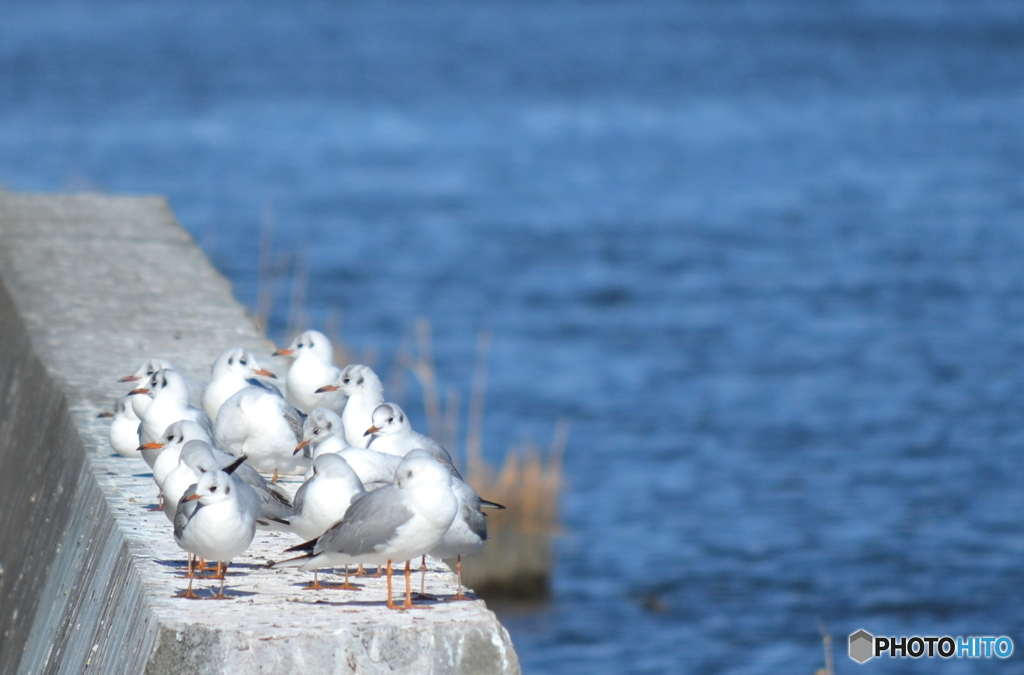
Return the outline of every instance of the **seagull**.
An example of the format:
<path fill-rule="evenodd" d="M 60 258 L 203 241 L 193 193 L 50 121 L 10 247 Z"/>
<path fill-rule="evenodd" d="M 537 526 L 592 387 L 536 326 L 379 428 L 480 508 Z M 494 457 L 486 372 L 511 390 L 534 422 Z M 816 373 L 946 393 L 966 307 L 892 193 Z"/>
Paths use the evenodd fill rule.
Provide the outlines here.
<path fill-rule="evenodd" d="M 287 522 L 292 532 L 298 535 L 305 541 L 318 537 L 343 518 L 352 501 L 365 493 L 364 487 L 356 474 L 344 459 L 332 452 L 315 457 L 312 464 L 313 476 L 305 481 L 296 493 L 293 501 L 295 513 Z M 314 569 L 314 582 L 306 588 L 314 590 L 321 589 Z M 340 588 L 350 590 L 356 588 L 349 585 L 346 566 L 346 581 Z"/>
<path fill-rule="evenodd" d="M 370 440 L 362 433 L 372 424 L 371 416 L 374 409 L 384 402 L 382 385 L 379 378 L 370 367 L 355 364 L 344 367 L 335 383 L 318 388 L 316 392 L 341 391 L 349 397 L 342 415 L 346 438 L 349 444 L 358 448 L 366 448 Z"/>
<path fill-rule="evenodd" d="M 272 372 L 261 368 L 252 354 L 241 347 L 233 347 L 222 353 L 215 361 L 211 369 L 211 378 L 202 395 L 202 407 L 212 421 L 216 422 L 218 412 L 222 404 L 241 389 L 250 386 L 262 387 L 271 390 L 270 385 L 266 385 L 253 377 L 260 376 L 276 379 L 276 375 Z M 275 387 L 272 391 L 277 391 Z"/>
<path fill-rule="evenodd" d="M 224 599 L 224 581 L 230 561 L 245 551 L 254 539 L 257 518 L 259 514 L 258 498 L 247 485 L 221 470 L 215 469 L 203 473 L 199 478 L 192 494 L 182 497 L 177 509 L 174 521 L 174 537 L 177 544 L 189 553 L 202 559 L 218 561 L 218 573 L 221 583 L 216 598 Z M 192 591 L 193 574 L 190 560 L 189 569 L 189 586 L 179 597 L 198 598 Z M 188 503 L 198 501 L 198 508 L 187 508 Z"/>
<path fill-rule="evenodd" d="M 109 438 L 112 447 L 117 454 L 124 457 L 137 457 L 137 448 L 139 444 L 138 429 L 141 421 L 135 413 L 129 396 L 123 396 L 115 403 L 112 423 L 109 432 Z"/>
<path fill-rule="evenodd" d="M 167 476 L 178 464 L 181 451 L 185 444 L 192 440 L 200 440 L 212 445 L 212 441 L 209 435 L 202 426 L 189 420 L 179 420 L 166 428 L 160 440 L 144 444 L 138 447 L 138 451 L 151 450 L 158 451 L 152 467 L 154 480 L 161 489 Z"/>
<path fill-rule="evenodd" d="M 119 378 L 119 382 L 147 382 L 153 374 L 162 369 L 174 369 L 173 365 L 168 361 L 159 357 L 155 357 L 148 360 L 141 365 L 134 374 L 129 375 Z M 144 416 L 149 404 L 152 398 L 144 394 L 129 394 L 136 416 L 141 420 Z"/>
<path fill-rule="evenodd" d="M 306 456 L 312 458 L 331 453 L 341 456 L 355 472 L 368 492 L 393 482 L 396 469 L 402 458 L 392 455 L 387 455 L 370 449 L 354 448 L 345 440 L 344 427 L 340 416 L 327 408 L 319 408 L 312 411 L 305 421 L 303 427 L 303 439 L 296 448 L 295 452 L 304 451 Z M 312 476 L 309 470 L 305 477 L 307 481 Z"/>
<path fill-rule="evenodd" d="M 458 512 L 458 502 L 451 488 L 451 476 L 447 469 L 432 458 L 418 455 L 403 459 L 396 472 L 395 483 L 370 493 L 353 501 L 343 519 L 317 538 L 286 550 L 305 551 L 303 555 L 276 563 L 272 567 L 298 567 L 305 571 L 339 565 L 366 563 L 380 565 L 386 562 L 387 582 L 387 607 L 391 609 L 412 608 L 409 559 L 421 556 L 439 544 Z M 395 605 L 392 600 L 392 561 L 405 561 L 406 595 L 404 606 Z"/>
<path fill-rule="evenodd" d="M 461 578 L 462 569 L 461 556 L 479 550 L 488 536 L 485 515 L 482 510 L 483 505 L 493 508 L 506 509 L 502 505 L 482 500 L 477 493 L 469 484 L 458 478 L 451 477 L 452 490 L 458 502 L 458 513 L 438 544 L 426 553 L 432 557 L 442 559 L 456 558 L 456 571 L 459 585 L 455 600 L 465 599 Z M 421 563 L 424 574 L 421 578 L 421 595 L 423 595 L 423 576 L 425 576 L 425 557 Z M 414 456 L 421 451 L 417 450 L 409 454 Z"/>
<path fill-rule="evenodd" d="M 286 378 L 286 396 L 289 402 L 304 414 L 310 414 L 315 408 L 326 407 L 340 414 L 346 404 L 346 397 L 342 393 L 318 392 L 319 388 L 332 384 L 339 378 L 341 370 L 333 364 L 333 348 L 328 338 L 319 331 L 305 331 L 294 339 L 288 347 L 274 352 L 273 356 L 295 356 Z"/>
<path fill-rule="evenodd" d="M 442 446 L 431 438 L 413 430 L 409 421 L 403 410 L 395 403 L 383 403 L 374 410 L 371 417 L 372 425 L 364 431 L 364 436 L 371 437 L 368 448 L 379 452 L 403 457 L 415 449 L 421 449 L 446 466 L 455 478 L 462 479 L 454 465 L 451 456 Z"/>
<path fill-rule="evenodd" d="M 119 382 L 147 382 L 153 374 L 162 369 L 177 370 L 170 362 L 163 358 L 153 357 L 142 364 L 134 374 L 119 378 Z M 189 404 L 196 407 L 200 407 L 202 394 L 205 384 L 195 379 L 183 376 L 188 387 L 189 395 Z M 132 402 L 137 416 L 142 419 L 151 399 L 147 397 L 132 395 Z"/>
<path fill-rule="evenodd" d="M 235 456 L 243 454 L 248 456 L 253 467 L 260 471 L 287 474 L 303 474 L 308 466 L 308 460 L 301 456 L 295 456 L 294 450 L 302 437 L 302 416 L 282 397 L 264 389 L 250 386 L 242 389 L 229 398 L 220 409 L 213 436 L 217 447 Z"/>
<path fill-rule="evenodd" d="M 167 427 L 179 420 L 191 420 L 201 425 L 208 435 L 213 435 L 213 428 L 210 420 L 204 411 L 189 405 L 188 388 L 184 378 L 177 371 L 170 369 L 162 369 L 153 374 L 149 379 L 147 387 L 137 389 L 130 393 L 148 394 L 152 400 L 146 411 L 139 428 L 139 439 L 142 444 L 158 441 Z M 151 468 L 158 453 L 154 450 L 142 450 L 143 458 Z"/>
<path fill-rule="evenodd" d="M 291 531 L 287 521 L 294 515 L 291 499 L 277 487 L 270 484 L 248 463 L 239 463 L 237 457 L 218 451 L 203 440 L 187 441 L 181 448 L 178 463 L 165 477 L 161 490 L 164 500 L 164 510 L 169 520 L 174 521 L 176 505 L 189 486 L 195 483 L 204 471 L 238 465 L 232 472 L 236 478 L 250 487 L 259 501 L 259 512 L 258 529 L 284 531 Z"/>

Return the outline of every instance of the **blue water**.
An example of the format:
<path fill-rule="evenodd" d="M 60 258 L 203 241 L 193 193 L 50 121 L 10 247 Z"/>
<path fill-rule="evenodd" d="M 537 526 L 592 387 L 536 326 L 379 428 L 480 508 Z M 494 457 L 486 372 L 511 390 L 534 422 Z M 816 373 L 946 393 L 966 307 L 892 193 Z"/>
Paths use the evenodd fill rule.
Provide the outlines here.
<path fill-rule="evenodd" d="M 544 607 L 503 611 L 527 673 L 811 673 L 823 664 L 816 620 L 835 636 L 838 673 L 861 672 L 845 655 L 845 637 L 859 627 L 881 635 L 1010 635 L 1019 647 L 1010 661 L 871 662 L 863 672 L 1020 673 L 1024 646 L 1024 224 L 1024 6 L 1017 2 L 836 2 L 807 1 L 322 3 L 6 2 L 0 8 L 0 184 L 15 189 L 161 193 L 249 306 L 256 305 L 261 222 L 270 217 L 283 278 L 296 259 L 308 269 L 307 316 L 317 326 L 339 311 L 347 344 L 386 370 L 416 317 L 430 318 L 441 385 L 468 392 L 478 331 L 493 332 L 484 448 L 493 460 L 522 438 L 547 444 L 558 416 L 572 419 L 552 600 Z M 270 330 L 277 340 L 286 332 L 288 281 L 282 278 Z"/>

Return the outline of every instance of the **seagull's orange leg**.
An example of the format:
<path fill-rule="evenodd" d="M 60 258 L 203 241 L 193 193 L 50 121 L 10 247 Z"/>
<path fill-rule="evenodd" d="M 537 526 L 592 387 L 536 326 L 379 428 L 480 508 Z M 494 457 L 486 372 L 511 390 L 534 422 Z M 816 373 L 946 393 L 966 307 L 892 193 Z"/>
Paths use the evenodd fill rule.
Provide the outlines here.
<path fill-rule="evenodd" d="M 198 597 L 192 590 L 193 576 L 193 554 L 189 553 L 188 556 L 188 586 L 186 590 L 175 595 L 175 597 L 180 597 L 194 599 L 198 599 Z"/>
<path fill-rule="evenodd" d="M 387 599 L 386 606 L 390 609 L 401 609 L 401 607 L 394 604 L 392 600 L 392 562 L 388 559 L 386 568 L 387 584 Z"/>
<path fill-rule="evenodd" d="M 408 559 L 405 564 L 404 577 L 405 575 L 405 601 L 404 608 L 409 609 L 413 607 L 411 596 L 411 563 Z"/>

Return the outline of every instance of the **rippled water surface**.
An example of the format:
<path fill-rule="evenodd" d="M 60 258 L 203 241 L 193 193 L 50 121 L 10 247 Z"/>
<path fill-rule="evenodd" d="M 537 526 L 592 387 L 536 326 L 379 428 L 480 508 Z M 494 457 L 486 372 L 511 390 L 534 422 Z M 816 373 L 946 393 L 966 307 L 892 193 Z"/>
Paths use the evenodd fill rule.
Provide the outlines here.
<path fill-rule="evenodd" d="M 1024 463 L 1024 9 L 1018 2 L 831 2 L 376 3 L 8 2 L 0 22 L 0 183 L 11 189 L 162 193 L 248 305 L 256 305 L 260 222 L 271 213 L 278 260 L 302 260 L 309 270 L 308 313 L 321 326 L 331 308 L 341 311 L 346 341 L 387 367 L 416 316 L 430 318 L 442 383 L 468 389 L 478 330 L 493 331 L 485 445 L 493 459 L 524 437 L 546 443 L 559 415 L 573 420 L 552 601 L 538 610 L 510 609 L 504 616 L 528 673 L 812 673 L 823 661 L 816 619 L 836 636 L 839 673 L 859 668 L 845 657 L 845 636 L 861 627 L 877 634 L 1010 634 L 1024 652 Z M 1016 653 L 1011 661 L 873 662 L 872 672 L 1024 672 Z M 283 281 L 270 331 L 281 339 L 288 318 Z"/>

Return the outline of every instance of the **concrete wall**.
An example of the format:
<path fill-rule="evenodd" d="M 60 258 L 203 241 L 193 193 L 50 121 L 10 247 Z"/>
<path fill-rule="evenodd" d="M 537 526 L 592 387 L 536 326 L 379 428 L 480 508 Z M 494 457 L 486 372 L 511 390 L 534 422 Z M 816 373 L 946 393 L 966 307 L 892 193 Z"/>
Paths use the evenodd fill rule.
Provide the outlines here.
<path fill-rule="evenodd" d="M 127 390 L 115 380 L 155 354 L 169 359 L 188 376 L 206 379 L 213 358 L 227 346 L 243 345 L 264 358 L 274 350 L 232 296 L 229 284 L 217 273 L 174 219 L 164 199 L 24 195 L 0 191 L 0 620 L 0 674 L 57 672 L 236 673 L 304 672 L 519 673 L 518 660 L 506 631 L 481 601 L 433 603 L 430 608 L 395 613 L 382 607 L 383 581 L 363 578 L 358 592 L 300 590 L 307 577 L 293 570 L 271 571 L 263 565 L 298 540 L 280 533 L 261 533 L 227 579 L 235 599 L 224 602 L 183 600 L 171 596 L 186 583 L 179 577 L 185 554 L 175 544 L 165 515 L 145 510 L 157 492 L 143 461 L 113 456 L 106 436 L 109 422 L 95 417 Z M 441 563 L 431 563 L 427 591 L 443 596 L 455 593 L 454 578 Z M 267 359 L 270 368 L 286 367 Z"/>

